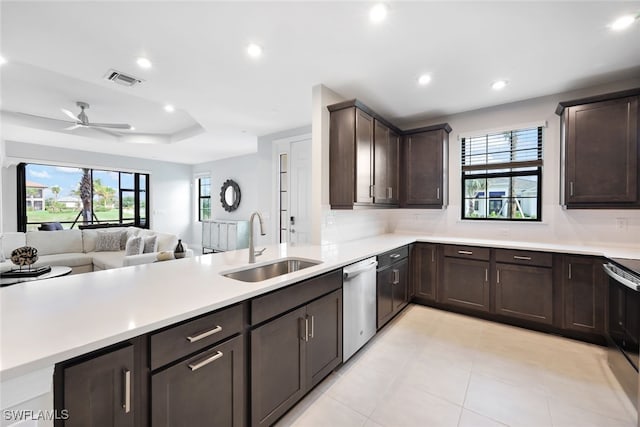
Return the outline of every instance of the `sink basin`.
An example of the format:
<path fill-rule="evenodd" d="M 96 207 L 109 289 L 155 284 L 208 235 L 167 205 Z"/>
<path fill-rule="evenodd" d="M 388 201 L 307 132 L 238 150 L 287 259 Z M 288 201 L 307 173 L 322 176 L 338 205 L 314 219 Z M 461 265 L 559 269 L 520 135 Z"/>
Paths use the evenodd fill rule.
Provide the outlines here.
<path fill-rule="evenodd" d="M 266 264 L 221 274 L 224 276 L 233 279 L 245 282 L 257 282 L 294 272 L 317 265 L 322 263 L 322 261 L 289 257 Z"/>

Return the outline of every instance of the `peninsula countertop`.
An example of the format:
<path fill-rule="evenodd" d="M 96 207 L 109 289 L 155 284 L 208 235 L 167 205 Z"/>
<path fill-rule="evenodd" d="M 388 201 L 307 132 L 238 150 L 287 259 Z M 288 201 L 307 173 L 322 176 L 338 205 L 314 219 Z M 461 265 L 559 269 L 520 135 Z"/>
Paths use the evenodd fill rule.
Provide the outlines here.
<path fill-rule="evenodd" d="M 640 248 L 572 245 L 455 238 L 406 234 L 386 234 L 359 240 L 335 244 L 299 246 L 283 244 L 267 246 L 267 250 L 257 261 L 256 266 L 286 257 L 297 257 L 323 261 L 319 265 L 256 283 L 246 283 L 223 277 L 221 273 L 249 267 L 247 249 L 182 259 L 94 272 L 20 284 L 0 289 L 0 319 L 1 323 L 0 378 L 4 381 L 110 345 L 259 295 L 416 241 L 579 254 L 623 258 L 640 258 Z"/>

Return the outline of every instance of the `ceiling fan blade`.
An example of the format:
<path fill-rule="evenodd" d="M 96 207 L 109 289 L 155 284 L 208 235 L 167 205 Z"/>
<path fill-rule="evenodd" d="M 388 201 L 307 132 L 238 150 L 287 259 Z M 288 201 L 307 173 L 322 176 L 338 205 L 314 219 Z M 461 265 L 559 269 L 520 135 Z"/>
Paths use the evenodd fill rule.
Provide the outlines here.
<path fill-rule="evenodd" d="M 104 128 L 121 129 L 129 130 L 133 127 L 132 126 L 128 124 L 123 124 L 103 123 L 87 123 L 87 125 L 94 127 Z"/>
<path fill-rule="evenodd" d="M 84 126 L 77 124 L 75 124 L 71 126 L 64 129 L 65 130 L 75 130 L 75 129 L 83 127 Z"/>
<path fill-rule="evenodd" d="M 65 109 L 61 109 L 62 112 L 66 115 L 72 119 L 76 122 L 79 122 L 79 119 L 70 111 Z"/>

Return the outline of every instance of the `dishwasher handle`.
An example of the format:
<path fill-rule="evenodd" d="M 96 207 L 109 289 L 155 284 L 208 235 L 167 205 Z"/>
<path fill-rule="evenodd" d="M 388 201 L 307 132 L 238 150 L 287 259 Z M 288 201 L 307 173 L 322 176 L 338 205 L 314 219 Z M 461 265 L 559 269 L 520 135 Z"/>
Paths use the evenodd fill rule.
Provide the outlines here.
<path fill-rule="evenodd" d="M 348 280 L 353 278 L 364 272 L 375 269 L 378 264 L 377 260 L 373 260 L 373 261 L 367 264 L 362 266 L 352 267 L 347 267 L 343 269 L 343 279 Z"/>

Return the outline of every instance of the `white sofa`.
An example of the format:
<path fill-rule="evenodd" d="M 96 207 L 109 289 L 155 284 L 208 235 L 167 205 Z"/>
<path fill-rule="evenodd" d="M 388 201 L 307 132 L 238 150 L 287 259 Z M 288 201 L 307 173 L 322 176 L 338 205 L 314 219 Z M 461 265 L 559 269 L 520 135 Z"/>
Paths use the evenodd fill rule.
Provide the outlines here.
<path fill-rule="evenodd" d="M 10 260 L 11 252 L 16 248 L 23 246 L 31 246 L 37 248 L 39 258 L 35 265 L 68 266 L 72 268 L 72 274 L 82 273 L 153 262 L 156 260 L 159 252 L 173 252 L 178 242 L 177 236 L 168 233 L 164 233 L 132 227 L 113 227 L 102 229 L 68 230 L 48 231 L 8 232 L 2 235 L 2 247 L 6 261 L 0 264 L 0 270 L 5 271 L 14 267 Z M 157 252 L 126 256 L 124 250 L 114 251 L 96 251 L 96 243 L 99 232 L 106 232 L 125 231 L 132 230 L 136 235 L 145 236 L 157 235 Z M 193 256 L 193 251 L 186 248 L 184 242 L 186 256 Z"/>

